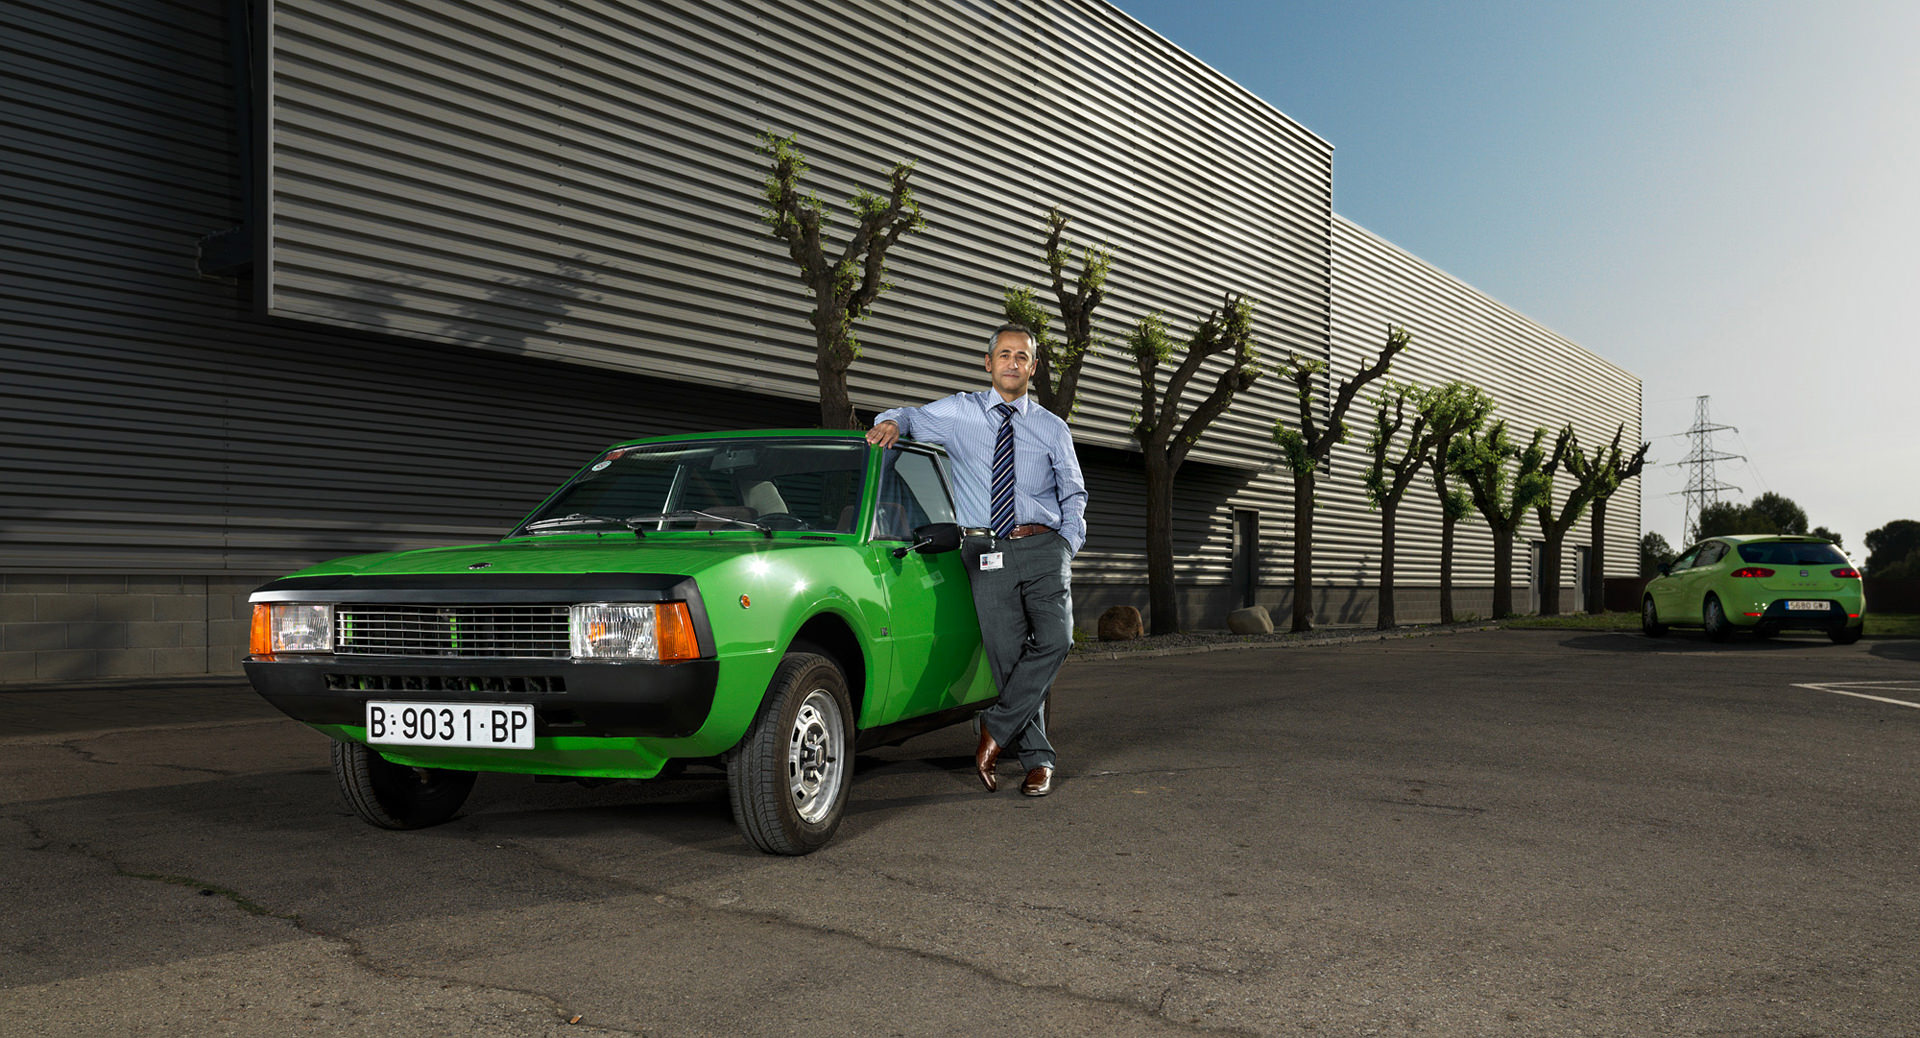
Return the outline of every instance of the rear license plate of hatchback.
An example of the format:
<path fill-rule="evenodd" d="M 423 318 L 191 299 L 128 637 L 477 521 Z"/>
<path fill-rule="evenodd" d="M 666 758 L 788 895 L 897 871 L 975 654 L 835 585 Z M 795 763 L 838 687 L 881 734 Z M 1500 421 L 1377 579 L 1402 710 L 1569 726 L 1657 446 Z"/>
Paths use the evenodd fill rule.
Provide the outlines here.
<path fill-rule="evenodd" d="M 368 702 L 365 709 L 366 739 L 371 745 L 430 746 L 531 750 L 535 747 L 533 707 L 523 704 L 472 704 L 401 702 Z"/>
<path fill-rule="evenodd" d="M 1813 611 L 1827 612 L 1831 608 L 1827 602 L 1814 600 L 1789 600 L 1786 604 L 1787 610 L 1800 612 Z"/>

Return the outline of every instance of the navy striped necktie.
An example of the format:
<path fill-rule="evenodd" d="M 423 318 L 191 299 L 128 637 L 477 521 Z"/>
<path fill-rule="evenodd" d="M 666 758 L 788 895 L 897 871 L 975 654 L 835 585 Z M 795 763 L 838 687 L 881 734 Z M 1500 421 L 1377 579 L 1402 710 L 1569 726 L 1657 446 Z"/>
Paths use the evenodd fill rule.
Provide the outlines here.
<path fill-rule="evenodd" d="M 1015 524 L 1014 499 L 1014 432 L 1012 422 L 1015 411 L 1013 404 L 1002 402 L 994 408 L 1000 415 L 1000 423 L 996 436 L 992 470 L 991 499 L 991 523 L 994 534 L 999 537 L 1007 537 L 1013 531 Z"/>

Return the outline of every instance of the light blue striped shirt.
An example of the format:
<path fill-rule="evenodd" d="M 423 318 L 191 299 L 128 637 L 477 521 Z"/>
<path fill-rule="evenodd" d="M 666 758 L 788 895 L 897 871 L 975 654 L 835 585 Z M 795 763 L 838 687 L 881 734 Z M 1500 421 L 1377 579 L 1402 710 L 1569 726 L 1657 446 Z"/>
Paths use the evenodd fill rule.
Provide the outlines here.
<path fill-rule="evenodd" d="M 1041 524 L 1058 530 L 1076 555 L 1084 542 L 1087 493 L 1067 423 L 1024 395 L 1014 401 L 1015 475 L 1015 524 Z M 903 437 L 942 445 L 951 459 L 957 519 L 963 526 L 990 527 L 992 459 L 1000 418 L 994 408 L 1003 401 L 996 390 L 973 393 L 957 393 L 917 408 L 897 408 L 880 413 L 874 422 L 895 421 Z"/>

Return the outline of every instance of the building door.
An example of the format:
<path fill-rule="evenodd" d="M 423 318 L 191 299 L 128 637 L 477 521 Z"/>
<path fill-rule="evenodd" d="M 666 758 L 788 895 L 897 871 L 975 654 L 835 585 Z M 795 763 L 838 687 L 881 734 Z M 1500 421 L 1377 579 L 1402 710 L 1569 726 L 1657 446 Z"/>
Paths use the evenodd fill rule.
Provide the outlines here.
<path fill-rule="evenodd" d="M 1591 573 L 1591 546 L 1578 546 L 1573 549 L 1576 573 L 1574 581 L 1575 597 L 1571 603 L 1563 603 L 1563 612 L 1570 613 L 1584 612 L 1592 586 L 1590 582 L 1596 577 Z"/>
<path fill-rule="evenodd" d="M 1256 604 L 1259 572 L 1258 566 L 1259 514 L 1256 510 L 1235 509 L 1233 515 L 1233 541 L 1232 574 L 1234 594 L 1239 606 L 1244 608 Z"/>
<path fill-rule="evenodd" d="M 1528 612 L 1538 614 L 1541 602 L 1542 576 L 1542 569 L 1544 542 L 1539 540 L 1531 540 L 1529 544 L 1529 607 Z"/>

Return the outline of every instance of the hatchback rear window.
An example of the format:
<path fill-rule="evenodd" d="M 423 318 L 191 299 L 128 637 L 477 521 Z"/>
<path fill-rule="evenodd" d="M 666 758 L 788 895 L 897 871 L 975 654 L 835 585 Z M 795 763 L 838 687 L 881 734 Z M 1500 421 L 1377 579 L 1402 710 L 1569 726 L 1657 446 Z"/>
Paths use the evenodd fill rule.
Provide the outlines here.
<path fill-rule="evenodd" d="M 1846 561 L 1844 556 L 1830 544 L 1800 542 L 1760 542 L 1739 545 L 1737 550 L 1742 560 L 1752 564 L 1790 565 L 1844 565 Z"/>

